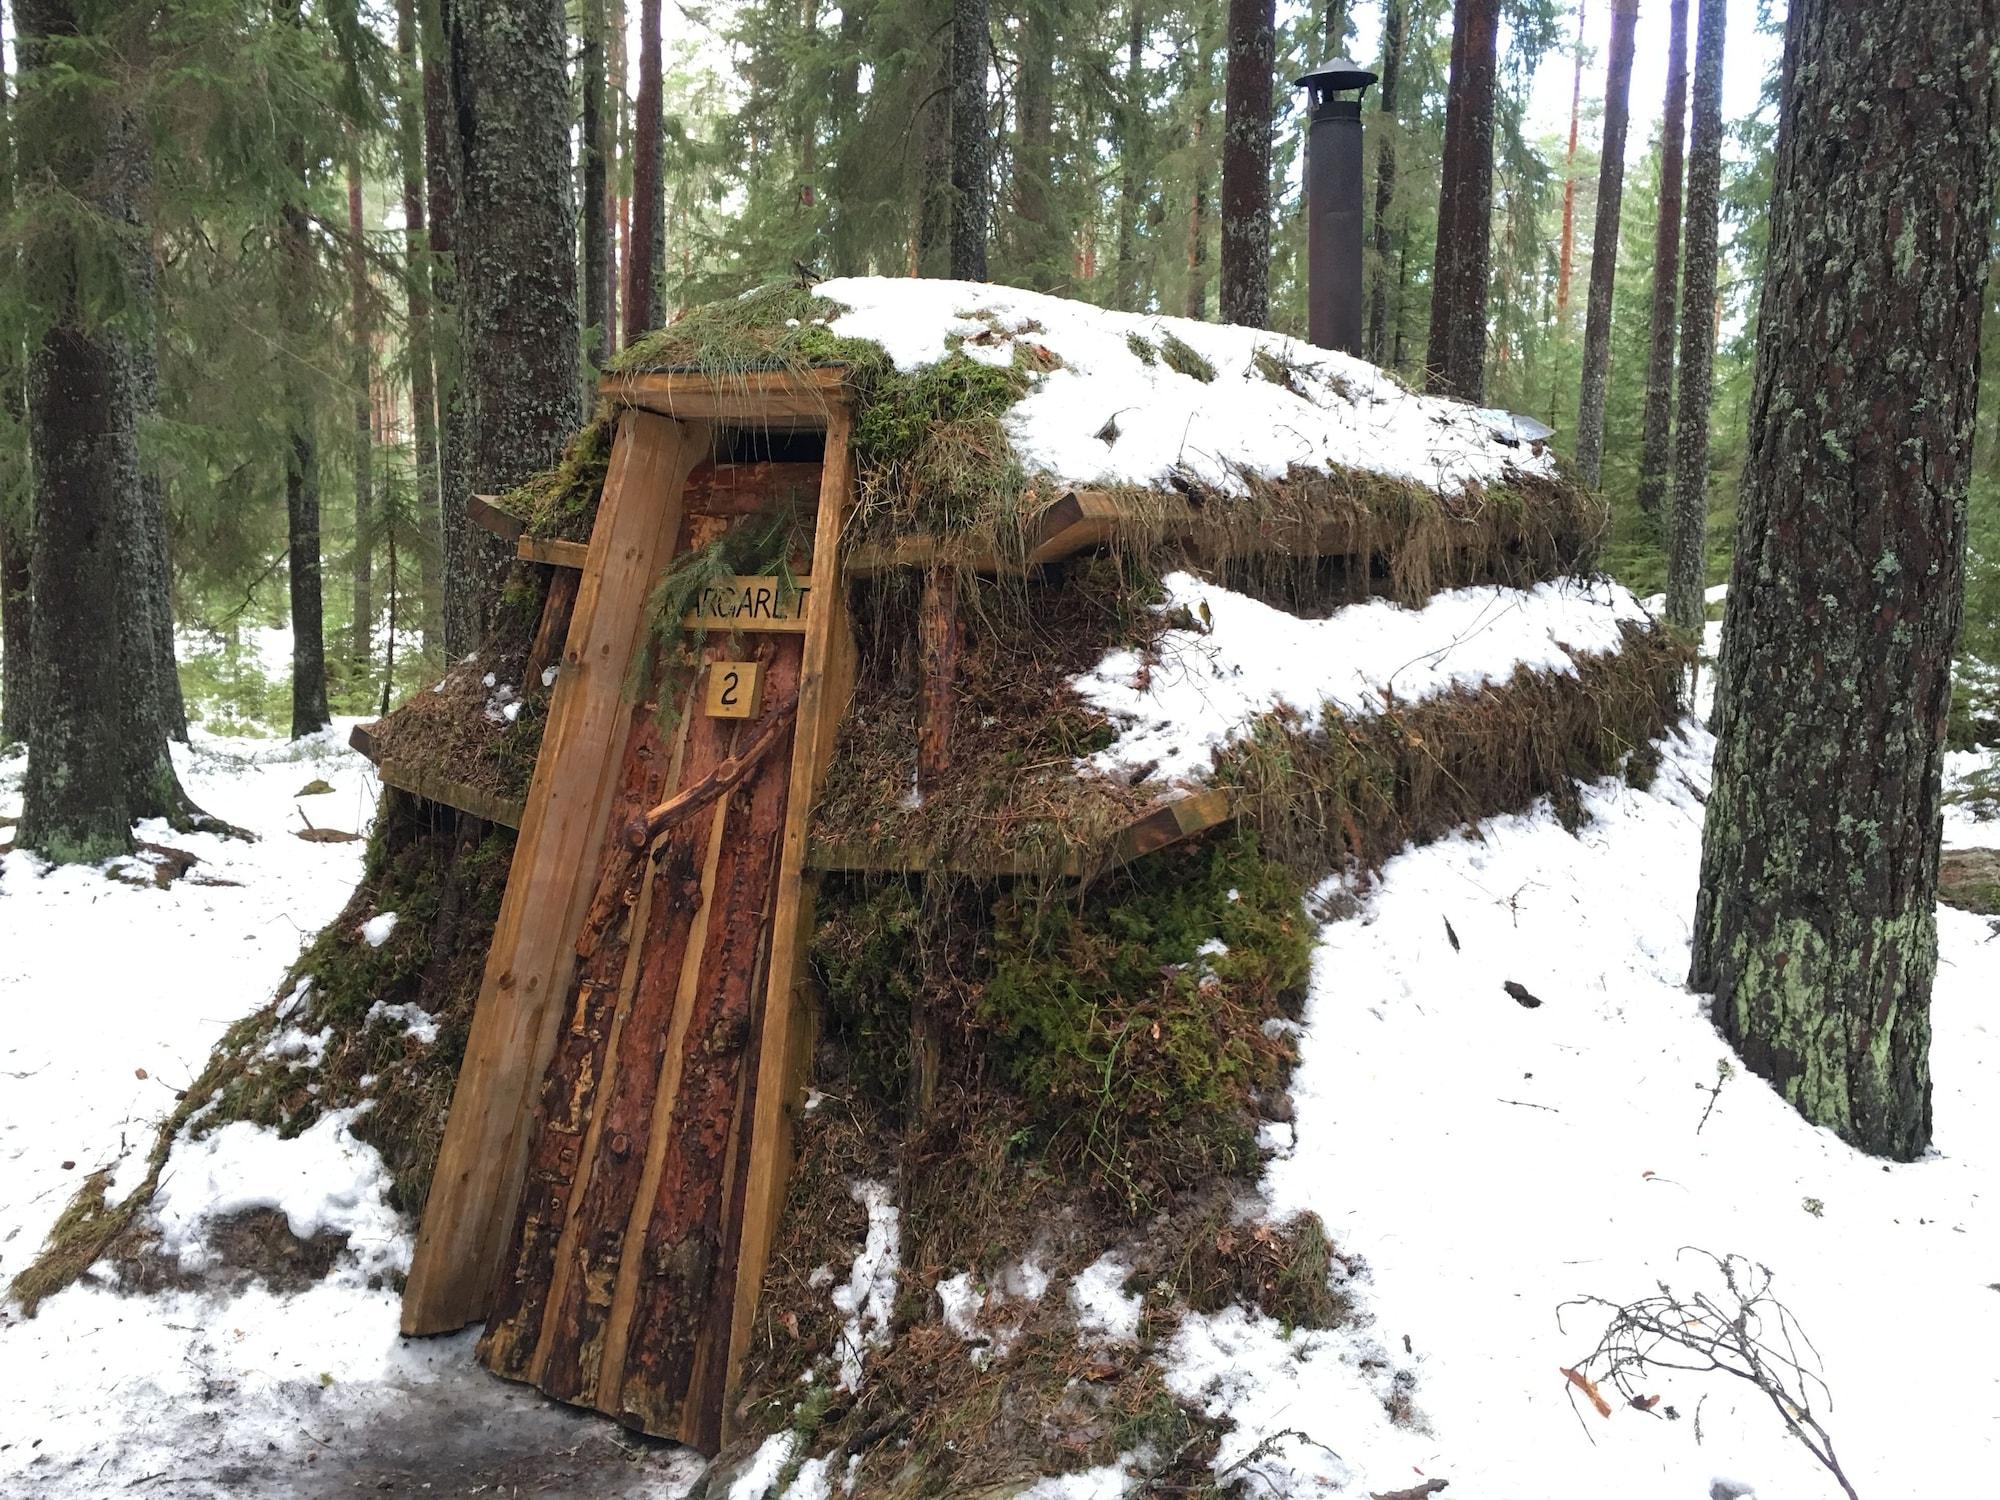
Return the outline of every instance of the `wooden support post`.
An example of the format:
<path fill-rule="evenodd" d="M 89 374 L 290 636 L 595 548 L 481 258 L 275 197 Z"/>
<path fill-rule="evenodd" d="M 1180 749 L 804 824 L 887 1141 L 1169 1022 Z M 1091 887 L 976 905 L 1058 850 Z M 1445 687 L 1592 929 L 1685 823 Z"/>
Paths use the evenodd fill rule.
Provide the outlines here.
<path fill-rule="evenodd" d="M 962 638 L 957 569 L 939 565 L 927 571 L 919 618 L 922 682 L 917 751 L 917 787 L 921 796 L 931 793 L 951 766 L 951 739 Z"/>
<path fill-rule="evenodd" d="M 554 1048 L 560 999 L 570 986 L 576 937 L 593 890 L 618 763 L 617 749 L 631 714 L 623 684 L 645 627 L 643 600 L 672 554 L 686 475 L 709 452 L 709 430 L 640 411 L 622 415 L 551 710 L 451 1109 L 404 1296 L 402 1327 L 409 1335 L 454 1330 L 482 1317 L 490 1305 L 495 1276 L 510 1246 L 539 1088 Z"/>
<path fill-rule="evenodd" d="M 792 1129 L 800 1098 L 791 1073 L 801 1031 L 811 1027 L 800 979 L 811 934 L 810 909 L 802 890 L 812 798 L 831 743 L 831 726 L 824 711 L 827 693 L 840 690 L 838 680 L 829 685 L 829 668 L 838 669 L 835 644 L 846 630 L 840 542 L 853 489 L 850 410 L 839 405 L 828 416 L 812 567 L 821 587 L 806 632 L 788 800 L 781 838 L 779 896 L 770 931 L 766 1010 L 759 1039 L 747 1139 L 740 1235 L 736 1248 L 731 1324 L 728 1332 L 724 1390 L 736 1390 L 754 1326 L 754 1314 L 789 1175 Z"/>

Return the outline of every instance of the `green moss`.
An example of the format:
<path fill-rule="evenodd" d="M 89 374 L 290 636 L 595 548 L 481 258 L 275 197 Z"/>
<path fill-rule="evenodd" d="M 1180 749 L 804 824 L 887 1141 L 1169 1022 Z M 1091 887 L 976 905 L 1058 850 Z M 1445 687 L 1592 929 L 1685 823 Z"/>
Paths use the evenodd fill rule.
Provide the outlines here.
<path fill-rule="evenodd" d="M 1162 333 L 1159 345 L 1160 357 L 1167 366 L 1179 373 L 1205 383 L 1213 383 L 1217 373 L 1213 365 L 1190 345 L 1173 333 Z"/>
<path fill-rule="evenodd" d="M 1253 1096 L 1275 1084 L 1289 1054 L 1262 1029 L 1305 982 L 1312 937 L 1299 879 L 1260 853 L 1254 836 L 1235 834 L 1145 860 L 1124 879 L 1102 882 L 1076 906 L 1009 892 L 995 906 L 991 973 L 980 1009 L 994 1032 L 997 1056 L 1028 1100 L 1044 1150 L 1134 1213 L 1212 1173 L 1242 1171 L 1254 1158 Z M 1224 949 L 1203 952 L 1216 939 Z"/>
<path fill-rule="evenodd" d="M 608 469 L 615 424 L 614 415 L 603 407 L 572 439 L 557 467 L 533 478 L 499 499 L 499 507 L 525 519 L 528 533 L 538 538 L 587 541 Z"/>
<path fill-rule="evenodd" d="M 670 326 L 646 335 L 614 357 L 608 368 L 614 373 L 691 372 L 723 377 L 758 371 L 847 365 L 862 382 L 888 367 L 881 347 L 866 341 L 836 336 L 825 325 L 843 309 L 792 281 L 758 287 L 738 297 L 693 307 Z"/>

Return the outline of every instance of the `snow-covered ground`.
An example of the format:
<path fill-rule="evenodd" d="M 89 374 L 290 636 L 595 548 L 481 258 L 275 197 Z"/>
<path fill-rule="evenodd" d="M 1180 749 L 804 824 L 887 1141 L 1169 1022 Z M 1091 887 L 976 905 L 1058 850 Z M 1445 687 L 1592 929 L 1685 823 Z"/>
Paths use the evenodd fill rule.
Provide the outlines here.
<path fill-rule="evenodd" d="M 1710 741 L 1691 728 L 1648 793 L 1607 781 L 1585 795 L 1593 819 L 1574 837 L 1544 807 L 1392 860 L 1356 915 L 1324 928 L 1293 1087 L 1295 1113 L 1261 1184 L 1274 1215 L 1311 1208 L 1366 1270 L 1349 1288 L 1365 1321 L 1353 1329 L 1293 1333 L 1237 1310 L 1189 1319 L 1163 1358 L 1172 1389 L 1235 1423 L 1217 1461 L 1258 1494 L 1357 1497 L 1449 1478 L 1452 1494 L 1544 1500 L 1831 1497 L 1836 1490 L 1760 1395 L 1723 1376 L 1661 1375 L 1656 1408 L 1597 1415 L 1560 1373 L 1590 1353 L 1607 1314 L 1559 1307 L 1580 1294 L 1617 1301 L 1710 1285 L 1685 1245 L 1761 1262 L 1816 1348 L 1832 1401 L 1815 1405 L 1858 1492 L 1867 1496 L 1983 1494 L 2000 1459 L 2000 1377 L 1987 1353 L 2000 1338 L 2000 1030 L 1994 1012 L 2000 941 L 1988 921 L 1944 910 L 1934 1021 L 1936 1151 L 1909 1166 L 1868 1160 L 1807 1125 L 1752 1075 L 1718 1072 L 1728 1051 L 1683 983 Z M 254 1201 L 355 1234 L 357 1256 L 308 1291 L 170 1291 L 139 1299 L 84 1285 L 52 1297 L 32 1321 L 0 1308 L 0 1494 L 231 1496 L 415 1489 L 682 1496 L 699 1465 L 485 1375 L 464 1337 L 404 1342 L 384 1277 L 408 1248 L 380 1201 L 379 1165 L 336 1116 L 290 1144 L 238 1126 L 171 1164 L 158 1214 L 169 1243 L 197 1263 L 203 1217 Z M 84 1173 L 135 1158 L 226 1025 L 268 999 L 299 946 L 341 905 L 358 871 L 361 845 L 297 841 L 300 805 L 317 825 L 363 829 L 373 802 L 368 768 L 339 748 L 345 728 L 305 749 L 204 739 L 182 771 L 203 806 L 264 836 L 252 845 L 149 831 L 233 885 L 134 886 L 10 853 L 0 871 L 0 1278 L 20 1269 Z M 864 1382 L 897 1274 L 894 1203 L 861 1184 L 871 1232 L 824 1281 L 852 1325 L 840 1374 Z M 1064 1296 L 1092 1337 L 1130 1338 L 1137 1311 L 1108 1260 L 1059 1285 L 1023 1264 L 1020 1297 Z M 1120 1465 L 1045 1481 L 1030 1494 L 1111 1500 L 1139 1483 Z M 790 1456 L 782 1436 L 730 1488 L 732 1500 L 758 1500 Z M 814 1460 L 799 1472 L 790 1500 L 840 1494 L 841 1467 Z M 18 808 L 19 758 L 0 763 L 0 815 Z M 1384 1400 L 1405 1393 L 1420 1420 L 1392 1423 Z M 1952 841 L 1996 843 L 1995 825 L 1966 824 Z M 1510 979 L 1544 1003 L 1529 1009 L 1502 989 Z M 335 792 L 296 796 L 316 776 Z"/>

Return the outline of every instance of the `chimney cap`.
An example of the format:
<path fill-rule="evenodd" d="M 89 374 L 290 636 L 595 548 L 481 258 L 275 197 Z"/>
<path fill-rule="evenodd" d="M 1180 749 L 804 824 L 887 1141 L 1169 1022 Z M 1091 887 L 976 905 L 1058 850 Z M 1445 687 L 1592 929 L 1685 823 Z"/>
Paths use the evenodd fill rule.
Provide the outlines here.
<path fill-rule="evenodd" d="M 1316 100 L 1325 94 L 1333 92 L 1364 91 L 1379 80 L 1377 74 L 1347 58 L 1341 56 L 1305 73 L 1294 80 L 1294 86 L 1309 89 Z"/>

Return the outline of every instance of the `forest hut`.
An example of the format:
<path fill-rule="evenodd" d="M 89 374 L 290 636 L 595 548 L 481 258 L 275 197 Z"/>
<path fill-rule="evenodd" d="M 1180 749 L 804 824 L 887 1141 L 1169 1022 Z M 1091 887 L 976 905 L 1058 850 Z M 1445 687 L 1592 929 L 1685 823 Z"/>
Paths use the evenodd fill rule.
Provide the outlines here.
<path fill-rule="evenodd" d="M 765 289 L 693 312 L 622 354 L 560 469 L 473 508 L 519 558 L 494 639 L 357 738 L 389 787 L 362 892 L 300 965 L 327 1014 L 410 1000 L 439 1016 L 440 1041 L 398 1076 L 375 1039 L 353 1047 L 378 1095 L 368 1119 L 421 1226 L 404 1299 L 409 1333 L 487 1322 L 479 1357 L 496 1372 L 711 1452 L 819 1358 L 843 1371 L 881 1341 L 888 1313 L 827 1325 L 813 1245 L 881 1207 L 848 1188 L 861 1157 L 900 1183 L 905 1255 L 945 1268 L 1018 1241 L 1022 1223 L 1132 1225 L 1255 1163 L 1259 1107 L 1280 1092 L 1316 877 L 1364 872 L 1402 844 L 1547 795 L 1572 808 L 1577 777 L 1647 773 L 1645 746 L 1670 723 L 1680 654 L 1623 589 L 1587 575 L 1604 516 L 1519 418 L 1415 394 L 1374 366 L 1284 337 L 967 283 L 861 279 Z M 400 909 L 389 944 L 355 945 L 349 918 Z M 282 1116 L 331 1106 L 277 1083 L 253 1092 Z M 1263 1266 L 1250 1290 L 1267 1297 L 1294 1272 Z"/>

